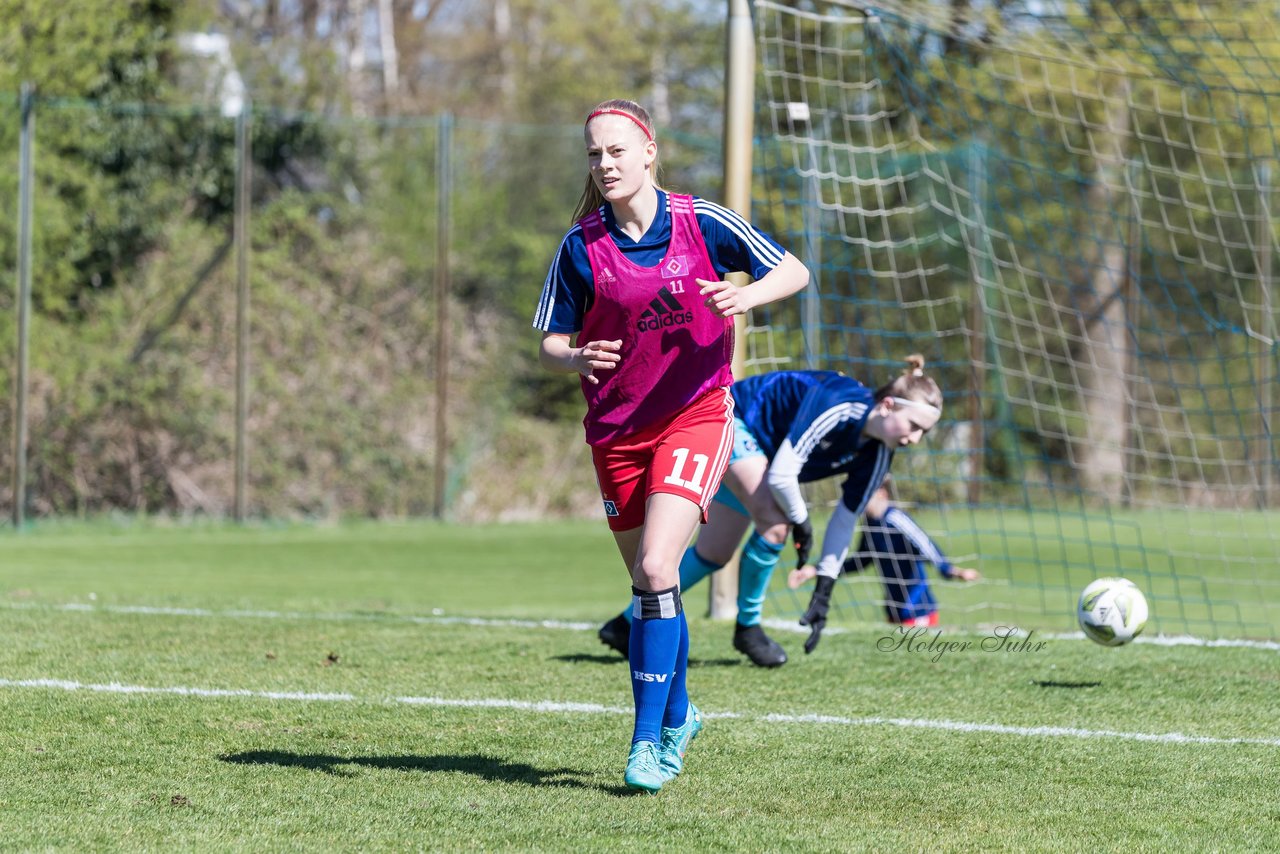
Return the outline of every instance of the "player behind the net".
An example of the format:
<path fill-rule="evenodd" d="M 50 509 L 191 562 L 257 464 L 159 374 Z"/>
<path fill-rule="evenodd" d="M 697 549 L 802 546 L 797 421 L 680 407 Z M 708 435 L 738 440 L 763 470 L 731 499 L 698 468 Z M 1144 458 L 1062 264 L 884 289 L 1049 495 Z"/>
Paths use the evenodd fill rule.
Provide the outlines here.
<path fill-rule="evenodd" d="M 629 640 L 635 722 L 624 780 L 632 788 L 655 791 L 682 770 L 685 748 L 703 724 L 686 690 L 688 634 L 678 583 L 680 557 L 706 511 L 728 463 L 733 437 L 730 363 L 733 349 L 733 316 L 800 291 L 808 281 L 808 271 L 795 257 L 732 211 L 702 199 L 662 190 L 656 180 L 658 149 L 649 113 L 632 101 L 614 100 L 602 103 L 588 115 L 584 128 L 588 174 L 573 226 L 563 240 L 547 276 L 533 325 L 544 332 L 539 359 L 548 370 L 579 373 L 587 407 L 584 425 L 608 522 L 631 578 L 633 620 Z M 727 272 L 748 272 L 756 281 L 742 289 L 723 280 Z"/>
<path fill-rule="evenodd" d="M 820 566 L 836 577 L 862 511 L 888 472 L 895 449 L 918 443 L 941 417 L 942 396 L 935 381 L 923 373 L 924 357 L 912 354 L 903 373 L 877 390 L 835 371 L 778 371 L 740 380 L 731 387 L 735 405 L 735 445 L 729 469 L 696 542 L 686 550 L 680 564 L 680 586 L 685 590 L 725 565 L 739 545 L 750 523 L 755 526 L 739 558 L 738 615 L 733 644 L 758 666 L 774 667 L 787 662 L 785 651 L 759 625 L 770 579 L 790 532 L 796 547 L 799 566 L 807 563 L 813 537 L 812 522 L 800 485 L 844 474 L 840 501 L 825 534 Z M 601 627 L 600 640 L 626 654 L 625 612 Z M 804 649 L 812 651 L 822 627 L 817 626 Z M 820 578 L 818 588 L 829 605 L 830 590 Z"/>
<path fill-rule="evenodd" d="M 859 542 L 853 554 L 843 561 L 842 574 L 856 573 L 873 566 L 878 569 L 884 589 L 884 608 L 887 620 L 891 623 L 906 626 L 936 626 L 939 620 L 937 601 L 930 586 L 925 564 L 931 562 L 944 579 L 969 582 L 981 578 L 977 569 L 955 566 L 913 517 L 892 501 L 889 490 L 889 476 L 885 482 L 874 492 L 865 509 Z M 794 590 L 816 576 L 816 566 L 804 565 L 788 573 L 788 585 Z"/>

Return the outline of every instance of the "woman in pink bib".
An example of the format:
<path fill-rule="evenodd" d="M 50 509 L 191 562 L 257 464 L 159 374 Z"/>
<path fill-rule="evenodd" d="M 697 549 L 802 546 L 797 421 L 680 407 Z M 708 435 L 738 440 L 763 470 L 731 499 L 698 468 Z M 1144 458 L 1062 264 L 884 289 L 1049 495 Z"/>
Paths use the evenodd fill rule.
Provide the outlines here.
<path fill-rule="evenodd" d="M 533 325 L 544 332 L 539 359 L 548 370 L 579 374 L 587 408 L 584 424 L 608 521 L 631 577 L 633 597 L 629 658 L 636 717 L 624 781 L 630 788 L 655 792 L 682 770 L 685 748 L 703 726 L 697 709 L 690 703 L 685 682 L 689 639 L 677 581 L 680 558 L 718 487 L 732 451 L 732 384 L 733 316 L 798 292 L 810 276 L 801 262 L 734 212 L 700 198 L 665 192 L 656 182 L 658 149 L 649 113 L 633 101 L 609 100 L 590 111 L 584 129 L 589 175 L 575 216 L 548 274 Z M 727 272 L 746 272 L 756 280 L 742 289 L 724 280 Z"/>

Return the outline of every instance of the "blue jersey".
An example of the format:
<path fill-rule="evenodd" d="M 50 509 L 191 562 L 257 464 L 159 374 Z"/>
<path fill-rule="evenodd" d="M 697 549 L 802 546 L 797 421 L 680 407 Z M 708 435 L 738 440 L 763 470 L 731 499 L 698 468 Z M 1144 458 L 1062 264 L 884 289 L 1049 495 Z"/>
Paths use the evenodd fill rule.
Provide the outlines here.
<path fill-rule="evenodd" d="M 784 443 L 788 442 L 800 464 L 795 478 L 803 484 L 842 474 L 846 475 L 842 488 L 842 502 L 854 515 L 861 513 L 870 495 L 879 486 L 892 461 L 892 450 L 879 441 L 863 435 L 863 429 L 876 402 L 873 391 L 850 377 L 831 371 L 779 371 L 739 380 L 730 388 L 735 400 L 735 413 L 746 425 L 771 463 Z"/>
<path fill-rule="evenodd" d="M 867 516 L 856 552 L 846 563 L 854 572 L 873 564 L 878 568 L 884 584 L 886 613 L 890 622 L 901 623 L 927 616 L 937 610 L 936 601 L 929 586 L 924 566 L 926 562 L 933 563 L 944 578 L 952 577 L 952 565 L 935 543 L 906 512 L 895 506 L 890 508 L 880 520 Z"/>
<path fill-rule="evenodd" d="M 546 278 L 533 323 L 534 328 L 550 333 L 573 334 L 582 329 L 584 315 L 594 301 L 594 280 L 581 225 L 576 223 L 563 239 Z M 712 265 L 721 277 L 730 272 L 746 272 L 756 279 L 762 278 L 779 264 L 787 253 L 771 238 L 756 229 L 737 213 L 701 198 L 693 197 L 694 213 Z M 671 235 L 671 217 L 668 194 L 660 190 L 657 214 L 644 236 L 635 242 L 619 228 L 610 205 L 606 204 L 600 209 L 610 237 L 627 259 L 641 267 L 652 267 L 660 263 L 666 255 Z"/>

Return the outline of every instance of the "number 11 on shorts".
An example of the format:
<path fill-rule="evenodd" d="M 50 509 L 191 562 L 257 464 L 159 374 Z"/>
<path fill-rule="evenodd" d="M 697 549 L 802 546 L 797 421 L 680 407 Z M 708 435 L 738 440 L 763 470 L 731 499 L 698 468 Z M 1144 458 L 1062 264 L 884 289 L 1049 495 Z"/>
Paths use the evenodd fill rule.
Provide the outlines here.
<path fill-rule="evenodd" d="M 683 475 L 690 452 L 688 448 L 677 448 L 672 451 L 675 462 L 672 472 L 664 479 L 664 483 L 682 487 L 702 496 L 704 488 L 702 482 L 709 460 L 707 455 L 699 453 L 693 455 L 693 473 L 691 479 L 685 479 Z"/>

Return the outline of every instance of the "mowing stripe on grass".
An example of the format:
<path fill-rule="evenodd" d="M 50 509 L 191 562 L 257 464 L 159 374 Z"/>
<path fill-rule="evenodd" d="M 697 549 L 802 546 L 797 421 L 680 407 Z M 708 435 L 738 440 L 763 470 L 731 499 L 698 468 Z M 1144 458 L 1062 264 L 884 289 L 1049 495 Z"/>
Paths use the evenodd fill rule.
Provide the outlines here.
<path fill-rule="evenodd" d="M 13 680 L 0 678 L 0 688 L 21 689 L 49 689 L 135 695 L 173 695 L 206 698 L 242 698 L 315 702 L 348 702 L 393 703 L 474 709 L 509 709 L 550 714 L 599 714 L 632 715 L 634 710 L 589 703 L 550 701 L 528 701 L 493 698 L 472 699 L 429 697 L 362 698 L 342 693 L 277 692 L 240 689 L 212 689 L 177 686 L 161 687 L 126 685 L 115 683 L 96 684 L 53 679 Z M 813 714 L 774 714 L 754 715 L 731 712 L 704 712 L 707 719 L 736 719 L 787 725 L 829 725 L 859 727 L 887 726 L 968 734 L 981 733 L 1027 737 L 1106 739 L 1172 744 L 1203 745 L 1254 745 L 1280 747 L 1280 738 L 1198 736 L 1181 733 L 1147 733 L 1050 726 L 1030 727 L 942 720 L 875 717 L 848 717 Z"/>
<path fill-rule="evenodd" d="M 442 611 L 429 616 L 388 613 L 330 612 L 306 612 L 263 610 L 221 610 L 152 606 L 120 605 L 101 605 L 77 603 L 46 605 L 27 603 L 0 603 L 15 610 L 47 610 L 77 613 L 99 613 L 233 619 L 348 621 L 398 621 L 419 624 L 530 628 L 582 631 L 598 629 L 598 625 L 593 623 L 550 620 L 498 619 L 444 616 Z"/>
<path fill-rule="evenodd" d="M 394 702 L 415 705 L 470 708 L 501 708 L 546 713 L 624 714 L 633 714 L 634 710 L 597 704 L 548 701 L 525 701 L 498 699 L 468 699 L 425 697 L 395 697 Z"/>
<path fill-rule="evenodd" d="M 524 628 L 578 631 L 595 631 L 600 627 L 598 623 L 572 621 L 448 616 L 440 612 L 429 616 L 380 612 L 372 613 L 344 612 L 310 612 L 259 610 L 227 610 L 131 605 L 105 605 L 74 603 L 48 605 L 17 602 L 0 602 L 0 606 L 16 610 L 44 610 L 77 613 L 99 613 L 234 619 L 345 621 L 399 621 L 413 624 Z M 1187 635 L 1169 636 L 1137 637 L 1133 643 L 1167 646 L 1234 647 L 1280 652 L 1280 642 L 1242 639 L 1205 639 Z M 766 628 L 807 635 L 811 630 L 792 620 L 770 618 L 761 621 Z M 1082 632 L 1044 633 L 1042 638 L 1054 640 L 1085 640 Z M 824 630 L 825 635 L 838 635 L 848 630 L 834 625 Z M 980 634 L 977 630 L 955 628 L 946 630 L 956 634 Z"/>

